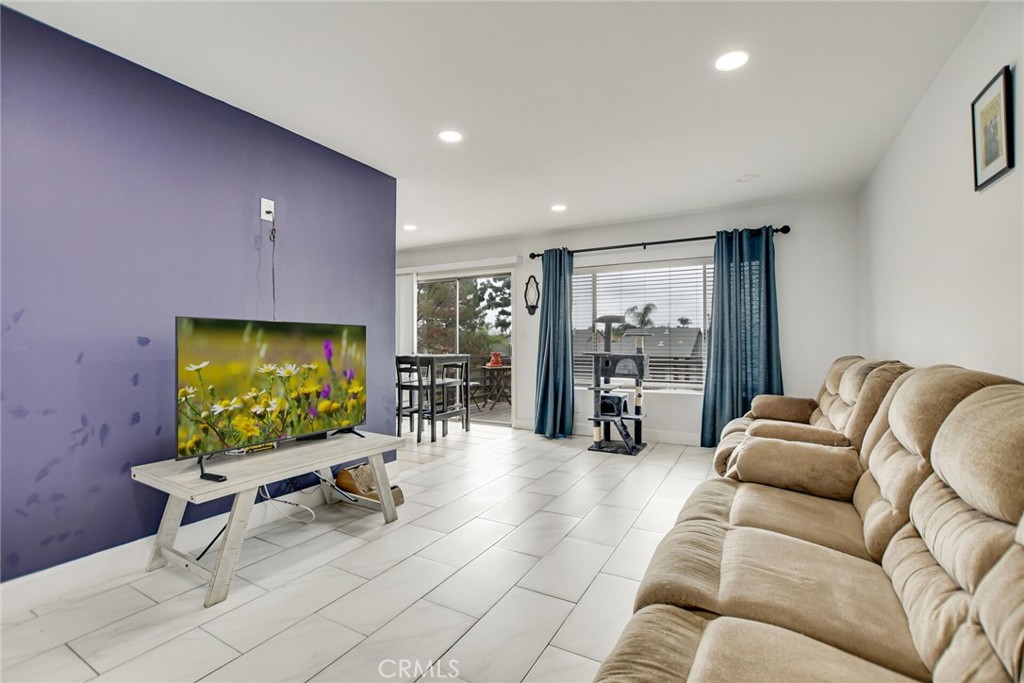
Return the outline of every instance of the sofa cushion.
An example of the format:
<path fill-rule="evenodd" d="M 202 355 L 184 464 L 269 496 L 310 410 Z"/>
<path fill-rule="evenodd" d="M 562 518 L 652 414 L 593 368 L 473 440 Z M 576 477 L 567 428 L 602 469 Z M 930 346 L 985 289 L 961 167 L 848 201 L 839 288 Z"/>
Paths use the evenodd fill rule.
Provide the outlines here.
<path fill-rule="evenodd" d="M 714 603 L 718 595 L 722 555 L 722 547 L 728 527 L 729 512 L 737 487 L 737 483 L 727 478 L 702 482 L 684 505 L 673 528 L 669 530 L 657 547 L 643 577 L 635 598 L 635 611 L 653 603 L 702 606 Z"/>
<path fill-rule="evenodd" d="M 968 619 L 955 633 L 949 646 L 943 651 L 934 667 L 933 673 L 935 681 L 1002 682 L 1008 683 L 1024 680 L 1024 581 L 1024 518 L 1017 525 L 1015 542 L 983 577 L 971 602 Z"/>
<path fill-rule="evenodd" d="M 743 434 L 754 421 L 753 417 L 749 412 L 747 415 L 733 419 L 726 424 L 721 433 L 722 440 L 723 439 L 730 434 L 737 433 Z"/>
<path fill-rule="evenodd" d="M 850 441 L 840 432 L 804 424 L 799 424 L 774 420 L 756 420 L 746 430 L 746 436 L 759 437 L 818 444 L 830 446 L 850 446 Z"/>
<path fill-rule="evenodd" d="M 694 564 L 692 539 L 700 526 L 687 519 L 672 528 L 656 551 L 635 598 L 637 610 L 652 604 L 665 604 L 768 623 L 800 633 L 908 676 L 926 678 L 929 672 L 916 653 L 904 612 L 888 578 L 879 565 L 818 545 L 765 530 L 748 528 L 716 529 L 712 543 L 700 548 L 701 565 Z"/>
<path fill-rule="evenodd" d="M 872 559 L 880 561 L 892 537 L 909 521 L 911 500 L 915 492 L 931 473 L 931 467 L 927 460 L 908 451 L 889 430 L 872 450 L 869 459 L 869 469 L 861 478 L 854 493 L 853 502 L 862 518 L 864 541 Z"/>
<path fill-rule="evenodd" d="M 973 593 L 983 577 L 1013 542 L 1014 526 L 991 518 L 973 508 L 935 474 L 932 474 L 915 494 L 911 506 L 911 517 L 915 533 L 919 535 L 938 564 L 964 589 Z"/>
<path fill-rule="evenodd" d="M 768 419 L 807 424 L 811 415 L 817 406 L 816 399 L 764 394 L 754 397 L 750 412 L 755 420 Z"/>
<path fill-rule="evenodd" d="M 981 580 L 970 604 L 970 611 L 966 620 L 957 630 L 948 646 L 940 655 L 933 669 L 934 680 L 976 683 L 1011 683 L 1024 680 L 1024 580 L 1024 518 L 1017 524 L 1015 541 Z"/>
<path fill-rule="evenodd" d="M 837 399 L 831 405 L 828 412 L 829 420 L 837 431 L 845 432 L 857 405 L 864 386 L 871 373 L 878 368 L 895 361 L 874 359 L 861 359 L 851 364 L 841 375 Z"/>
<path fill-rule="evenodd" d="M 763 485 L 743 483 L 737 489 L 730 513 L 729 521 L 732 526 L 760 528 L 801 539 L 861 558 L 870 559 L 864 544 L 861 518 L 851 503 L 827 499 Z"/>
<path fill-rule="evenodd" d="M 859 361 L 864 360 L 863 356 L 857 355 L 848 355 L 837 358 L 830 366 L 826 373 L 821 391 L 819 392 L 819 396 L 824 393 L 834 396 L 839 394 L 843 375 L 850 366 Z M 821 402 L 819 399 L 819 406 Z"/>
<path fill-rule="evenodd" d="M 797 633 L 767 624 L 726 617 L 711 619 L 681 608 L 663 605 L 653 605 L 636 612 L 628 623 L 614 649 L 601 666 L 595 680 L 604 683 L 676 683 L 680 681 L 732 683 L 738 681 L 791 682 L 843 681 L 860 683 L 866 681 L 909 683 L 909 678 Z"/>
<path fill-rule="evenodd" d="M 908 683 L 912 679 L 796 632 L 760 622 L 724 617 L 707 623 L 692 664 L 687 681 L 707 683 L 734 683 L 739 681 L 796 682 L 845 681 L 851 683 L 863 683 L 867 681 L 882 683 L 897 681 Z"/>
<path fill-rule="evenodd" d="M 971 618 L 973 623 L 979 625 L 990 641 L 994 651 L 1012 680 L 1021 680 L 1024 675 L 1024 598 L 1024 518 L 1018 524 L 1015 542 L 985 576 L 980 583 L 971 606 Z"/>
<path fill-rule="evenodd" d="M 888 576 L 877 564 L 804 541 L 757 529 L 739 528 L 728 532 L 723 545 L 719 599 L 707 605 L 693 605 L 722 615 L 751 619 L 790 629 L 911 677 L 926 679 L 930 674 L 915 649 L 906 617 Z"/>
<path fill-rule="evenodd" d="M 893 538 L 885 554 L 884 567 L 890 577 L 911 626 L 915 646 L 928 666 L 932 668 L 942 651 L 949 646 L 955 632 L 966 621 L 969 605 L 969 595 L 958 586 L 933 559 L 926 546 L 909 523 Z"/>
<path fill-rule="evenodd" d="M 889 425 L 897 439 L 911 452 L 930 460 L 932 444 L 939 429 L 952 410 L 963 400 L 975 392 L 988 386 L 1005 385 L 1014 381 L 999 376 L 952 366 L 935 366 L 913 373 L 903 384 L 894 397 L 888 415 Z"/>
<path fill-rule="evenodd" d="M 934 558 L 927 545 L 912 525 L 907 525 L 894 539 L 886 553 L 884 564 L 908 614 L 914 641 L 937 681 L 1018 681 L 1021 676 L 1021 658 L 1024 648 L 1024 553 L 1020 542 L 1013 543 L 994 563 L 990 563 L 991 543 L 983 544 L 979 558 L 963 558 L 973 569 L 968 574 L 982 574 L 973 598 Z"/>
<path fill-rule="evenodd" d="M 1006 522 L 1015 523 L 1024 513 L 1024 460 L 1019 452 L 1024 441 L 1024 402 L 1020 386 L 1004 385 L 981 389 L 963 400 L 943 423 L 936 436 L 932 456 L 932 466 L 941 479 L 954 489 L 965 502 L 986 515 Z"/>
<path fill-rule="evenodd" d="M 728 468 L 728 464 L 736 448 L 746 439 L 746 432 L 731 432 L 723 436 L 716 448 L 713 460 L 713 470 L 720 475 L 724 475 Z"/>
<path fill-rule="evenodd" d="M 855 404 L 844 428 L 843 433 L 854 447 L 860 450 L 867 430 L 879 411 L 892 385 L 903 375 L 911 370 L 911 366 L 895 361 L 887 361 L 876 366 L 860 383 Z M 842 381 L 846 382 L 847 374 Z"/>
<path fill-rule="evenodd" d="M 976 622 L 966 621 L 957 632 L 949 646 L 942 654 L 934 668 L 933 681 L 945 683 L 1014 683 L 1019 679 L 1008 677 L 1006 670 L 992 646 L 982 627 Z"/>
<path fill-rule="evenodd" d="M 852 448 L 831 447 L 817 444 L 748 437 L 733 452 L 726 476 L 740 481 L 764 484 L 819 496 L 841 500 L 850 500 L 863 471 L 857 452 Z"/>
<path fill-rule="evenodd" d="M 612 651 L 602 664 L 594 680 L 609 683 L 635 683 L 640 680 L 649 683 L 675 683 L 686 680 L 708 619 L 686 610 L 666 605 L 651 605 L 636 612 L 627 624 Z"/>

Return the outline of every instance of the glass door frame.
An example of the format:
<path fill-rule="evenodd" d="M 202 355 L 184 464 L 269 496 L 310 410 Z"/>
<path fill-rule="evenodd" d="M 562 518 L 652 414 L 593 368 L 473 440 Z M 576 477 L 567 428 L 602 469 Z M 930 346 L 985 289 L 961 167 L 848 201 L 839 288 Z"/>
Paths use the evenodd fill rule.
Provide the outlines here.
<path fill-rule="evenodd" d="M 455 349 L 460 353 L 461 323 L 461 304 L 459 294 L 459 280 L 470 278 L 509 277 L 510 325 L 508 335 L 509 354 L 513 361 L 513 368 L 509 376 L 510 392 L 510 415 L 508 426 L 515 429 L 516 417 L 516 393 L 515 337 L 519 315 L 515 291 L 518 279 L 518 264 L 513 262 L 505 262 L 500 264 L 484 267 L 441 269 L 426 271 L 417 271 L 413 273 L 413 319 L 412 340 L 415 353 L 421 353 L 418 325 L 419 315 L 419 288 L 421 284 L 454 280 L 456 301 L 455 310 Z M 486 419 L 476 418 L 481 422 L 487 422 Z M 504 422 L 495 422 L 492 424 L 507 424 Z"/>

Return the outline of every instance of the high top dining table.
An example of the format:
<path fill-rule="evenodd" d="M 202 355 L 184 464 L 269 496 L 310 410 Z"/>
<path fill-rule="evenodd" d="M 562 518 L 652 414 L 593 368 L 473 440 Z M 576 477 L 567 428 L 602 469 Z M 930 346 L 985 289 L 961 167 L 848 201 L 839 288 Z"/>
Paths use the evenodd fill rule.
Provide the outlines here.
<path fill-rule="evenodd" d="M 418 399 L 418 407 L 413 413 L 416 417 L 417 442 L 422 441 L 423 419 L 430 420 L 430 439 L 433 443 L 437 437 L 437 420 L 443 421 L 442 435 L 447 436 L 447 420 L 454 417 L 461 418 L 464 431 L 470 431 L 469 393 L 470 389 L 469 370 L 470 354 L 414 354 L 396 356 L 396 368 L 403 365 L 415 367 L 419 386 Z M 450 403 L 448 389 L 453 386 L 458 388 L 456 399 Z M 444 377 L 445 370 L 455 368 L 457 377 Z M 408 387 L 408 383 L 403 384 L 402 378 L 398 377 L 399 387 Z M 401 392 L 399 392 L 399 405 L 401 405 Z"/>

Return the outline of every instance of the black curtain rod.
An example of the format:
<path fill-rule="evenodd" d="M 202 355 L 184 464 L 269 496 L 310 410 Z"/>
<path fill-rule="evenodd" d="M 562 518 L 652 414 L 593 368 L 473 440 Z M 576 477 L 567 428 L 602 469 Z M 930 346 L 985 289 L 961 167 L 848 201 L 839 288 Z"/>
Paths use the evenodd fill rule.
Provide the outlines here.
<path fill-rule="evenodd" d="M 645 249 L 649 246 L 678 243 L 711 240 L 715 239 L 716 235 L 710 235 L 706 236 L 663 240 L 648 242 L 641 242 L 588 248 L 572 250 L 569 252 L 574 254 L 607 250 L 641 247 Z M 791 230 L 790 225 L 784 225 L 780 228 L 771 228 L 773 233 L 777 233 L 788 234 Z M 541 257 L 542 253 L 531 252 L 528 258 L 533 259 Z"/>

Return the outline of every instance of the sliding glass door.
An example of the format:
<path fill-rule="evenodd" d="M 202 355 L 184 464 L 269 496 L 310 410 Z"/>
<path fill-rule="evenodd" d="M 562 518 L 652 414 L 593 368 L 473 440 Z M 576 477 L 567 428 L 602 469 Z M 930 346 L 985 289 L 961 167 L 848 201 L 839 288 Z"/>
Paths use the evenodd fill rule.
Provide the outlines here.
<path fill-rule="evenodd" d="M 471 355 L 471 397 L 472 419 L 511 424 L 511 277 L 509 273 L 418 281 L 417 297 L 417 353 L 462 353 Z M 489 364 L 500 357 L 501 365 Z"/>

